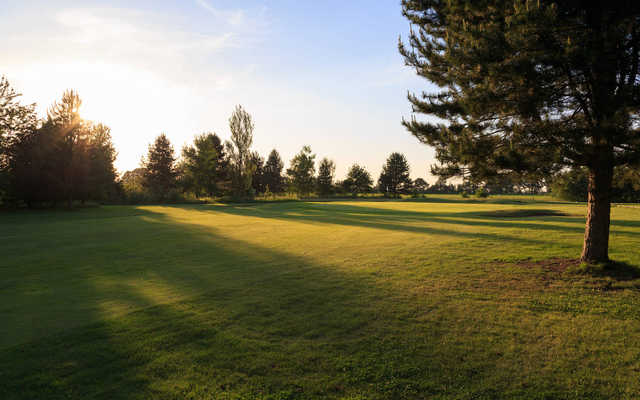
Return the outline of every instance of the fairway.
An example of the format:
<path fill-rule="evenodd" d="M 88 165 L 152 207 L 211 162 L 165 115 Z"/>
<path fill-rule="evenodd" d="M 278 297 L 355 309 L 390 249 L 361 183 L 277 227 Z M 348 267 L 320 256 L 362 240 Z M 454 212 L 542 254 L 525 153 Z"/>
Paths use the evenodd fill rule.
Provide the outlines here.
<path fill-rule="evenodd" d="M 0 399 L 184 399 L 280 399 L 517 398 L 561 399 L 640 398 L 640 278 L 576 275 L 537 263 L 551 258 L 576 259 L 580 253 L 584 234 L 585 205 L 520 196 L 467 200 L 455 195 L 415 200 L 385 201 L 276 202 L 171 206 L 107 206 L 70 211 L 0 213 Z M 610 258 L 639 267 L 640 207 L 613 206 Z"/>

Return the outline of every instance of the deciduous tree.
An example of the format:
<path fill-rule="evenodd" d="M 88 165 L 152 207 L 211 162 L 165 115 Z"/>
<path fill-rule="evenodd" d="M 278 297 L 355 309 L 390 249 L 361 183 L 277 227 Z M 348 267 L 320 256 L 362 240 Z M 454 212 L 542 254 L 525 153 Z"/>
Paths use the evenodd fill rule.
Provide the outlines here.
<path fill-rule="evenodd" d="M 308 195 L 312 191 L 314 186 L 315 164 L 315 159 L 316 155 L 312 153 L 310 146 L 304 146 L 300 152 L 291 160 L 289 169 L 286 170 L 290 178 L 290 182 L 294 190 L 301 195 Z"/>
<path fill-rule="evenodd" d="M 23 106 L 18 100 L 21 95 L 13 89 L 5 77 L 0 77 L 0 204 L 4 203 L 10 197 L 15 195 L 15 193 L 11 193 L 14 174 L 13 167 L 15 165 L 16 147 L 20 142 L 28 140 L 28 136 L 33 134 L 37 127 L 38 123 L 34 104 Z"/>
<path fill-rule="evenodd" d="M 184 191 L 193 192 L 197 197 L 203 195 L 212 196 L 221 194 L 222 189 L 225 185 L 228 173 L 227 168 L 228 163 L 221 139 L 214 133 L 204 133 L 195 137 L 192 145 L 184 146 L 182 150 L 182 157 L 178 169 L 180 183 Z"/>
<path fill-rule="evenodd" d="M 244 110 L 242 106 L 237 105 L 229 120 L 229 125 L 231 133 L 231 142 L 227 142 L 225 147 L 231 161 L 230 170 L 231 170 L 233 191 L 234 197 L 241 198 L 249 196 L 252 185 L 252 179 L 254 166 L 251 162 L 251 153 L 250 149 L 253 141 L 253 137 L 254 125 L 250 114 Z"/>

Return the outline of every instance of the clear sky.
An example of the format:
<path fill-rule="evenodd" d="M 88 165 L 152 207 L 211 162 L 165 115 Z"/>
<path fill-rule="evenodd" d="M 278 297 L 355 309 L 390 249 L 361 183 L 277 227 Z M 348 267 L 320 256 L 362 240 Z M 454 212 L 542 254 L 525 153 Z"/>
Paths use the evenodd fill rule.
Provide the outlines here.
<path fill-rule="evenodd" d="M 410 25 L 401 15 L 399 0 L 254 0 L 240 1 L 224 0 L 56 1 L 2 0 L 0 21 L 0 74 L 6 76 L 27 102 L 36 102 L 41 113 L 68 88 L 77 89 L 83 101 L 82 117 L 110 126 L 118 154 L 116 165 L 121 172 L 137 167 L 150 142 L 161 132 L 166 133 L 178 151 L 197 134 L 211 130 L 225 139 L 229 138 L 228 119 L 235 105 L 242 104 L 253 117 L 256 127 L 253 147 L 265 157 L 273 147 L 279 151 L 286 163 L 304 145 L 310 145 L 319 158 L 326 156 L 337 162 L 337 178 L 342 178 L 351 164 L 356 162 L 366 166 L 376 179 L 389 152 L 398 151 L 406 155 L 412 167 L 412 177 L 426 177 L 433 157 L 432 150 L 421 144 L 401 126 L 401 117 L 411 117 L 406 91 L 427 90 L 427 83 L 405 66 L 397 50 L 398 35 L 405 37 Z"/>

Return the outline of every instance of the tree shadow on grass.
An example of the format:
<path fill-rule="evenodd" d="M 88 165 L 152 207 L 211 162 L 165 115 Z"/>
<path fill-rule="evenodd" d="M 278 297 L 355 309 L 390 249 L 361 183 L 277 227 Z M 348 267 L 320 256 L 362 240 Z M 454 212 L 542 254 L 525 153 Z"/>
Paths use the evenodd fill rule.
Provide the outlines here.
<path fill-rule="evenodd" d="M 149 256 L 140 246 L 153 246 L 153 242 L 135 242 L 136 233 L 155 232 L 152 262 L 134 268 L 114 267 L 110 259 L 85 270 L 84 289 L 58 296 L 78 294 L 77 301 L 96 301 L 88 294 L 105 289 L 96 285 L 90 274 L 97 272 L 124 283 L 118 287 L 117 301 L 135 304 L 140 310 L 111 318 L 100 315 L 87 315 L 87 320 L 96 322 L 0 351 L 0 397 L 8 399 L 33 398 L 275 398 L 343 398 L 369 394 L 381 398 L 467 397 L 494 398 L 545 393 L 554 398 L 567 394 L 562 381 L 554 382 L 550 374 L 527 378 L 541 386 L 511 386 L 524 376 L 501 366 L 508 336 L 472 336 L 450 341 L 451 331 L 462 325 L 480 332 L 494 329 L 491 316 L 481 326 L 483 304 L 466 303 L 462 313 L 435 303 L 427 307 L 428 311 L 415 313 L 414 306 L 406 304 L 397 289 L 366 274 L 317 264 L 309 259 L 222 236 L 215 228 L 181 222 L 146 209 L 133 226 L 123 225 L 134 231 L 126 251 L 130 260 Z M 162 294 L 126 282 L 150 271 L 157 285 L 188 294 L 184 299 L 163 303 Z M 572 387 L 574 396 L 597 393 L 597 386 Z"/>
<path fill-rule="evenodd" d="M 494 241 L 512 241 L 530 244 L 546 244 L 548 241 L 489 232 L 484 232 L 480 229 L 469 232 L 430 226 L 416 226 L 407 224 L 428 222 L 445 224 L 453 226 L 467 226 L 483 228 L 508 228 L 530 230 L 563 232 L 584 234 L 584 217 L 550 216 L 536 217 L 537 223 L 486 217 L 485 211 L 463 212 L 441 212 L 400 210 L 353 205 L 324 203 L 298 203 L 285 206 L 270 206 L 262 207 L 230 205 L 214 206 L 211 210 L 230 214 L 263 218 L 272 218 L 302 222 L 330 224 L 352 226 L 459 237 L 484 239 Z M 633 236 L 640 236 L 640 232 L 624 230 L 618 230 L 617 234 Z M 565 225 L 552 224 L 558 222 Z"/>
<path fill-rule="evenodd" d="M 404 392 L 416 394 L 436 390 L 430 386 L 421 387 L 416 378 L 430 369 L 416 369 L 415 362 L 403 363 L 399 359 L 411 355 L 402 338 L 384 336 L 408 323 L 393 315 L 392 307 L 380 308 L 370 305 L 391 292 L 367 275 L 341 272 L 326 266 L 319 266 L 305 258 L 268 249 L 220 236 L 214 228 L 179 223 L 163 215 L 146 212 L 136 223 L 136 230 L 148 225 L 158 232 L 158 240 L 175 236 L 175 242 L 159 243 L 157 265 L 152 268 L 156 286 L 169 286 L 189 294 L 187 298 L 166 304 L 151 290 L 125 283 L 141 274 L 141 269 L 110 268 L 109 261 L 92 267 L 122 283 L 116 301 L 135 304 L 140 310 L 112 318 L 101 315 L 87 315 L 87 320 L 101 321 L 0 351 L 0 398 L 170 398 L 174 397 L 219 398 L 235 393 L 252 398 L 273 394 L 274 398 L 337 397 L 360 390 L 374 390 L 391 399 Z M 87 275 L 85 288 L 67 295 L 79 295 L 78 301 L 95 301 L 86 293 L 103 290 Z M 443 330 L 434 329 L 421 338 L 425 347 L 435 346 Z M 174 258 L 162 259 L 166 251 L 180 255 L 181 264 L 173 264 Z M 211 265 L 216 271 L 205 270 L 207 258 L 218 260 Z M 136 243 L 132 243 L 131 256 L 136 257 Z M 476 367 L 457 366 L 458 371 Z M 185 279 L 184 275 L 192 273 L 198 276 Z M 444 378 L 439 372 L 430 379 Z"/>
<path fill-rule="evenodd" d="M 640 279 L 640 269 L 636 266 L 623 262 L 613 260 L 606 263 L 594 264 L 581 264 L 566 271 L 570 273 L 581 275 L 585 275 L 602 278 L 609 278 L 615 281 L 632 281 Z"/>

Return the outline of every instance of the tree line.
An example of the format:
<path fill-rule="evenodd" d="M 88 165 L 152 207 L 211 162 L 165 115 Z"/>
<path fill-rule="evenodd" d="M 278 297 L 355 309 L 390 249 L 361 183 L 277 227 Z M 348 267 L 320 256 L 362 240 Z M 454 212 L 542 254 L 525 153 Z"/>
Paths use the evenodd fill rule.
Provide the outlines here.
<path fill-rule="evenodd" d="M 316 164 L 316 156 L 309 146 L 304 146 L 290 161 L 287 169 L 276 148 L 265 158 L 251 148 L 254 132 L 254 123 L 250 114 L 239 105 L 229 118 L 230 140 L 224 142 L 216 133 L 207 132 L 197 136 L 177 154 L 166 135 L 160 134 L 149 147 L 140 167 L 118 177 L 114 165 L 116 154 L 108 127 L 104 124 L 85 121 L 80 116 L 81 99 L 75 91 L 68 91 L 48 109 L 45 119 L 36 118 L 35 105 L 21 105 L 17 100 L 19 96 L 4 77 L 0 81 L 0 201 L 2 205 L 52 206 L 90 201 L 119 203 L 176 202 L 186 198 L 223 197 L 245 200 L 258 196 L 294 193 L 300 196 L 356 196 L 373 192 L 396 198 L 408 194 L 474 194 L 483 197 L 489 194 L 536 193 L 551 188 L 558 197 L 574 201 L 586 201 L 588 189 L 588 171 L 582 168 L 535 174 L 515 172 L 485 178 L 462 166 L 445 168 L 434 166 L 430 172 L 440 178 L 431 186 L 422 178 L 411 180 L 409 163 L 403 154 L 395 152 L 389 155 L 376 182 L 366 168 L 358 164 L 352 165 L 343 181 L 335 178 L 335 162 L 325 157 Z M 613 198 L 619 201 L 634 202 L 640 200 L 640 174 L 637 169 L 618 167 L 615 173 Z M 450 177 L 461 176 L 457 184 L 449 183 Z"/>
<path fill-rule="evenodd" d="M 110 128 L 102 124 L 85 121 L 80 117 L 79 110 L 82 103 L 77 93 L 71 90 L 65 92 L 60 101 L 55 102 L 48 110 L 45 119 L 37 118 L 34 104 L 22 105 L 18 100 L 19 95 L 3 76 L 0 80 L 0 204 L 10 204 L 23 203 L 31 207 L 37 204 L 51 204 L 66 203 L 69 207 L 76 201 L 85 202 L 89 200 L 101 201 L 115 196 L 116 188 L 116 172 L 114 166 L 116 152 L 111 140 Z"/>
<path fill-rule="evenodd" d="M 409 165 L 405 156 L 399 153 L 392 153 L 386 161 L 376 184 L 366 167 L 356 164 L 350 167 L 345 179 L 337 180 L 335 176 L 335 162 L 325 157 L 316 164 L 316 156 L 309 146 L 305 146 L 291 159 L 287 169 L 277 149 L 272 150 L 265 159 L 252 148 L 255 125 L 251 116 L 242 106 L 237 106 L 229 119 L 230 140 L 224 141 L 214 132 L 206 132 L 195 137 L 191 143 L 183 147 L 178 156 L 166 134 L 160 134 L 149 146 L 139 168 L 127 171 L 119 178 L 113 165 L 117 155 L 108 125 L 82 120 L 80 113 L 82 102 L 77 92 L 69 90 L 47 110 L 46 118 L 38 118 L 34 104 L 24 105 L 18 101 L 20 95 L 10 85 L 4 76 L 0 81 L 0 205 L 53 206 L 64 204 L 69 207 L 78 202 L 123 202 L 127 203 L 180 201 L 188 197 L 225 197 L 244 200 L 260 195 L 292 193 L 302 196 L 358 195 L 378 191 L 392 197 L 410 193 L 424 193 L 429 186 L 424 179 L 410 180 Z"/>
<path fill-rule="evenodd" d="M 386 161 L 376 185 L 365 167 L 355 164 L 350 167 L 345 180 L 337 180 L 335 176 L 336 163 L 325 156 L 316 164 L 316 155 L 309 146 L 304 146 L 290 161 L 287 169 L 277 149 L 272 150 L 265 159 L 252 148 L 254 125 L 251 115 L 241 106 L 237 106 L 229 120 L 231 139 L 225 142 L 215 133 L 209 132 L 196 136 L 192 143 L 183 147 L 179 157 L 165 134 L 160 134 L 150 146 L 140 168 L 125 173 L 120 182 L 124 196 L 129 202 L 160 201 L 171 201 L 187 194 L 197 197 L 228 197 L 238 200 L 244 200 L 256 197 L 292 193 L 302 197 L 313 195 L 321 196 L 342 195 L 356 196 L 374 192 L 381 192 L 390 197 L 427 190 L 428 184 L 421 177 L 412 182 L 409 176 L 409 165 L 405 156 L 399 153 L 392 153 Z"/>

